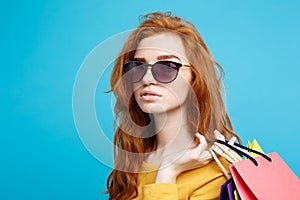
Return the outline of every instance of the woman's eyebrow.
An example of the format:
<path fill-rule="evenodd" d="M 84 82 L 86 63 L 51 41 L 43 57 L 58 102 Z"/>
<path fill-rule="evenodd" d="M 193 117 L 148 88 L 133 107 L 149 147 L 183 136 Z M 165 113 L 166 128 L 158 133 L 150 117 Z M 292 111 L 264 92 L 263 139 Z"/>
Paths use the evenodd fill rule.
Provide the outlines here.
<path fill-rule="evenodd" d="M 136 57 L 132 60 L 142 62 L 146 62 L 145 58 L 142 58 Z"/>
<path fill-rule="evenodd" d="M 171 54 L 167 55 L 161 55 L 156 58 L 159 60 L 161 60 L 173 58 L 178 59 L 180 61 L 181 61 L 179 57 Z"/>
<path fill-rule="evenodd" d="M 169 55 L 161 55 L 157 56 L 157 60 L 161 60 L 170 59 L 174 58 L 180 61 L 181 61 L 179 57 L 171 54 L 167 54 Z M 146 62 L 146 59 L 142 57 L 136 57 L 132 60 L 142 62 Z"/>

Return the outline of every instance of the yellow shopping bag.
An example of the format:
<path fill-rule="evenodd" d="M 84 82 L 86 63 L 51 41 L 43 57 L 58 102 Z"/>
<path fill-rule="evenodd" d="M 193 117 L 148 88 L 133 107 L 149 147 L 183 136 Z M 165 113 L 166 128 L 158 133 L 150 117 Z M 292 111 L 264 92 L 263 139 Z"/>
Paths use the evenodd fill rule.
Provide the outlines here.
<path fill-rule="evenodd" d="M 252 142 L 248 141 L 248 148 L 255 150 L 261 153 L 264 153 L 263 149 L 261 147 L 256 139 L 255 138 Z M 261 156 L 253 152 L 250 152 L 252 156 L 256 157 Z"/>

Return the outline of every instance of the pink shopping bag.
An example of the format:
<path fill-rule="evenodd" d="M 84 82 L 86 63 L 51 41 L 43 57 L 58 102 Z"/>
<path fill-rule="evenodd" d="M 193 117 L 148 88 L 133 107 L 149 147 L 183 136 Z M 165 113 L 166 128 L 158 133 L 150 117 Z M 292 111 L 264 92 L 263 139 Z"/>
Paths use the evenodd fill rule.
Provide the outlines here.
<path fill-rule="evenodd" d="M 271 162 L 260 156 L 254 159 L 258 162 L 258 166 L 254 165 L 252 161 L 248 159 L 244 160 L 234 163 L 230 166 L 230 170 L 234 180 L 235 185 L 242 200 L 253 200 L 257 199 L 262 200 L 284 200 L 282 199 L 293 200 L 300 199 L 300 182 L 298 178 L 291 170 L 287 165 L 280 157 L 277 153 L 266 154 L 273 160 Z"/>

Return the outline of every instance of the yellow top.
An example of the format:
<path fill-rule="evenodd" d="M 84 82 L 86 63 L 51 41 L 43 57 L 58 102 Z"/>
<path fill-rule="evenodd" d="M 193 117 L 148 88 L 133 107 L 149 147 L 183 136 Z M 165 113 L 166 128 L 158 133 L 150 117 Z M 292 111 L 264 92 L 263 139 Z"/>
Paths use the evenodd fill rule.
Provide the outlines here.
<path fill-rule="evenodd" d="M 191 170 L 184 172 L 178 176 L 176 180 L 176 184 L 161 183 L 157 184 L 154 184 L 158 167 L 158 166 L 143 163 L 142 169 L 149 172 L 143 172 L 138 175 L 138 196 L 131 200 L 207 200 L 218 199 L 220 192 L 221 185 L 227 181 L 221 170 L 214 160 L 207 165 L 203 167 Z M 225 159 L 221 157 L 220 160 L 228 171 L 228 163 Z"/>

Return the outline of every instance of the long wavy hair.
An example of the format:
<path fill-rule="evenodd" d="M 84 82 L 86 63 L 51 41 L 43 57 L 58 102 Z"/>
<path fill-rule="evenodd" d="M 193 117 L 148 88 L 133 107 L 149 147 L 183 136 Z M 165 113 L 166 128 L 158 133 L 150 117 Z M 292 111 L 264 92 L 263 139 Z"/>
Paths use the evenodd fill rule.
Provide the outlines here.
<path fill-rule="evenodd" d="M 134 58 L 136 48 L 141 40 L 159 33 L 166 32 L 170 32 L 179 36 L 183 45 L 193 73 L 193 78 L 191 86 L 192 90 L 188 96 L 188 117 L 189 126 L 193 134 L 198 132 L 206 137 L 209 141 L 213 139 L 213 131 L 217 128 L 227 139 L 233 136 L 238 136 L 233 132 L 231 122 L 229 118 L 224 104 L 223 95 L 224 93 L 222 85 L 223 69 L 213 58 L 209 50 L 195 27 L 189 22 L 173 15 L 169 12 L 165 13 L 155 12 L 143 16 L 140 26 L 132 32 L 125 43 L 121 52 L 115 62 L 110 81 L 112 91 L 116 98 L 115 109 L 114 107 L 116 129 L 114 137 L 114 163 L 115 167 L 109 176 L 107 182 L 107 191 L 110 200 L 123 200 L 132 198 L 138 195 L 137 186 L 137 174 L 145 157 L 145 153 L 148 153 L 155 149 L 156 139 L 155 134 L 151 135 L 154 125 L 151 121 L 151 114 L 145 113 L 139 107 L 133 95 L 132 86 L 122 78 L 123 74 L 123 63 Z"/>

